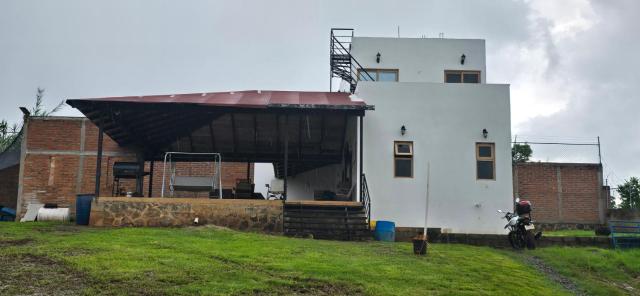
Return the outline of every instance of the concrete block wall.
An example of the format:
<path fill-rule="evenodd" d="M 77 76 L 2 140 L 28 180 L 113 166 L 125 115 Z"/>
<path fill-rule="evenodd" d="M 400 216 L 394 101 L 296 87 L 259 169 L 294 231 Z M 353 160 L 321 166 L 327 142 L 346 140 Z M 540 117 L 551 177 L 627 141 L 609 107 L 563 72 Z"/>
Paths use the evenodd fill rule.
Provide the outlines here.
<path fill-rule="evenodd" d="M 602 167 L 598 164 L 535 163 L 521 163 L 514 166 L 514 194 L 522 199 L 531 201 L 533 206 L 533 218 L 540 223 L 555 224 L 570 224 L 574 223 L 589 224 L 603 224 L 607 207 L 607 198 L 602 189 Z"/>
<path fill-rule="evenodd" d="M 98 128 L 85 117 L 30 117 L 26 125 L 18 177 L 20 183 L 17 187 L 17 204 L 18 218 L 23 215 L 29 203 L 56 203 L 62 207 L 69 207 L 74 212 L 76 194 L 93 193 L 95 189 L 95 177 L 97 154 Z M 101 195 L 111 196 L 113 187 L 112 167 L 116 161 L 135 161 L 135 151 L 123 148 L 105 134 L 103 146 L 101 185 Z M 223 188 L 232 188 L 236 179 L 247 177 L 247 163 L 223 163 Z M 152 196 L 160 196 L 162 181 L 162 162 L 155 162 L 154 166 L 153 189 Z M 201 171 L 205 165 L 201 163 L 182 163 L 178 166 L 184 171 Z M 122 180 L 121 185 L 125 191 L 135 191 L 135 180 Z M 148 195 L 149 176 L 144 178 L 143 194 Z M 196 197 L 208 197 L 207 193 Z M 150 163 L 144 164 L 148 171 Z M 249 176 L 253 178 L 252 169 Z"/>

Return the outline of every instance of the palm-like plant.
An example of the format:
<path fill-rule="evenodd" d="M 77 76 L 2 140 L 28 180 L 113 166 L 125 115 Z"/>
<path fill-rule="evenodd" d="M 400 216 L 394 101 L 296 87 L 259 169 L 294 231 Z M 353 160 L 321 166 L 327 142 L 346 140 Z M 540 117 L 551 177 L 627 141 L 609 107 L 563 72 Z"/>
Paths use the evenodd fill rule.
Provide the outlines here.
<path fill-rule="evenodd" d="M 0 123 L 0 153 L 5 151 L 14 141 L 20 134 L 22 127 L 23 123 L 15 123 L 10 126 L 6 120 L 2 120 Z M 43 117 L 50 116 L 59 111 L 64 107 L 64 101 L 62 101 L 53 108 L 47 111 L 44 105 L 44 93 L 45 89 L 37 87 L 37 90 L 35 106 L 30 109 L 31 116 L 38 116 Z"/>

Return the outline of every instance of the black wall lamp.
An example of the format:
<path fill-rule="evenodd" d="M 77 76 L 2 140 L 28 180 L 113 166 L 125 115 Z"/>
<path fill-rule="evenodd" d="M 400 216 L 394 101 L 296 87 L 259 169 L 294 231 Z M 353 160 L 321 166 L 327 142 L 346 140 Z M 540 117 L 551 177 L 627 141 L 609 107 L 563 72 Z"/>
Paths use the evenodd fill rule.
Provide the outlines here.
<path fill-rule="evenodd" d="M 379 63 L 380 63 L 381 54 L 378 52 L 376 55 L 376 62 Z"/>
<path fill-rule="evenodd" d="M 406 127 L 403 125 L 400 130 L 401 131 L 401 135 L 405 135 L 406 131 Z"/>
<path fill-rule="evenodd" d="M 486 139 L 488 137 L 488 133 L 487 129 L 483 129 L 482 132 L 483 137 Z"/>
<path fill-rule="evenodd" d="M 465 53 L 464 55 L 463 53 L 460 58 L 460 62 L 463 66 L 464 65 L 466 57 Z"/>

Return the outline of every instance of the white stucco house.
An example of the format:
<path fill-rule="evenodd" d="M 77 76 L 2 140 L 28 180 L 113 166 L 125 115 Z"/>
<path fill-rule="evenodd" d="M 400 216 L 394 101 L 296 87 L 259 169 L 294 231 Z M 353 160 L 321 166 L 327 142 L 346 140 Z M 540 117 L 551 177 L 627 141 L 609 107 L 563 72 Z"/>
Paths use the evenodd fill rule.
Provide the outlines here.
<path fill-rule="evenodd" d="M 371 219 L 395 221 L 397 227 L 424 227 L 426 218 L 428 227 L 441 228 L 443 232 L 493 234 L 504 233 L 503 222 L 496 213 L 496 209 L 508 209 L 512 207 L 512 190 L 510 110 L 510 97 L 509 84 L 487 84 L 485 41 L 480 39 L 411 38 L 349 37 L 345 40 L 337 36 L 331 46 L 343 49 L 332 53 L 332 58 L 348 52 L 350 61 L 346 69 L 355 79 L 342 82 L 342 91 L 353 91 L 352 100 L 365 100 L 367 104 L 375 106 L 375 110 L 367 112 L 362 121 L 350 120 L 347 131 L 352 157 L 342 163 L 311 170 L 288 178 L 288 200 L 312 199 L 322 190 L 336 190 L 347 169 L 353 176 L 354 201 L 361 198 L 360 167 L 365 175 L 371 203 Z M 256 185 L 273 177 L 270 164 L 256 164 Z M 363 146 L 361 167 L 357 143 L 361 138 Z M 428 173 L 430 187 L 427 211 L 427 185 Z M 348 80 L 350 76 L 338 74 L 340 78 Z"/>
<path fill-rule="evenodd" d="M 440 228 L 443 232 L 489 234 L 504 233 L 502 220 L 495 210 L 512 208 L 512 180 L 510 141 L 510 98 L 508 85 L 487 84 L 485 41 L 476 39 L 390 38 L 354 37 L 352 29 L 332 29 L 330 37 L 330 91 L 252 90 L 163 95 L 73 99 L 66 102 L 82 112 L 104 133 L 121 146 L 135 149 L 138 172 L 143 172 L 143 162 L 162 162 L 165 167 L 167 152 L 183 154 L 182 162 L 204 161 L 198 155 L 214 153 L 220 162 L 255 163 L 255 176 L 236 180 L 234 189 L 226 193 L 221 183 L 208 181 L 222 178 L 226 171 L 218 170 L 201 186 L 179 184 L 181 189 L 205 190 L 209 199 L 278 199 L 261 202 L 283 209 L 279 219 L 285 235 L 312 235 L 317 238 L 366 239 L 371 236 L 369 219 L 394 221 L 397 227 L 416 228 L 427 227 Z M 101 157 L 96 157 L 96 197 L 100 194 Z M 135 191 L 141 196 L 145 174 L 137 173 Z M 191 181 L 204 176 L 181 175 Z M 268 195 L 263 184 L 274 184 Z M 172 189 L 176 178 L 172 177 L 167 182 Z M 184 203 L 203 203 L 185 199 Z M 153 193 L 149 179 L 149 197 Z M 256 208 L 251 205 L 245 212 Z"/>

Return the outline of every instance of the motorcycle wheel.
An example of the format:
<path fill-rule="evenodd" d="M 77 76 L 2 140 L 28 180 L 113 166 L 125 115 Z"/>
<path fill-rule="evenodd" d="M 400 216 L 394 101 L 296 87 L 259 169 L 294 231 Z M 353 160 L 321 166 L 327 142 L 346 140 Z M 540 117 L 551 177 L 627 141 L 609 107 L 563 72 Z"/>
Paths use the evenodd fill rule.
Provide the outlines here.
<path fill-rule="evenodd" d="M 525 245 L 525 242 L 521 235 L 518 235 L 517 231 L 510 231 L 508 235 L 508 238 L 511 245 L 513 249 L 519 250 L 524 249 Z"/>
<path fill-rule="evenodd" d="M 525 233 L 525 237 L 526 245 L 527 249 L 528 249 L 532 250 L 536 248 L 535 241 L 535 236 L 532 231 L 531 232 L 530 230 Z"/>

